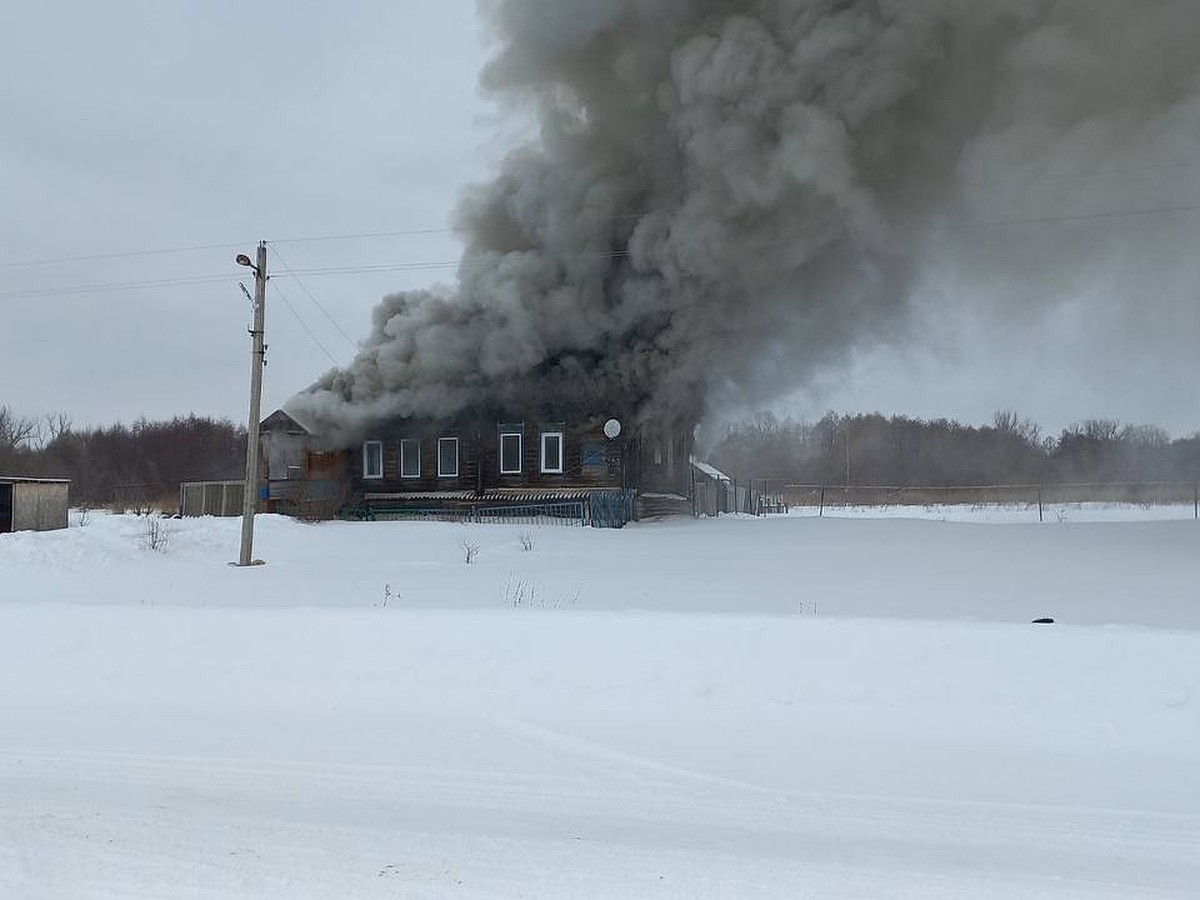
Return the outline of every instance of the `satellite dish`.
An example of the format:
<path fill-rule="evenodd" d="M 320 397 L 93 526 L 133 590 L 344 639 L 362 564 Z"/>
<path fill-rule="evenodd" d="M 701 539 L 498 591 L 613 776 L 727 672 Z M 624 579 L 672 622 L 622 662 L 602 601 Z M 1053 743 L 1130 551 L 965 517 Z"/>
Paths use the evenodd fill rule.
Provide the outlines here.
<path fill-rule="evenodd" d="M 607 438 L 614 439 L 618 437 L 622 431 L 622 426 L 619 420 L 614 418 L 608 420 L 605 424 L 603 430 Z"/>

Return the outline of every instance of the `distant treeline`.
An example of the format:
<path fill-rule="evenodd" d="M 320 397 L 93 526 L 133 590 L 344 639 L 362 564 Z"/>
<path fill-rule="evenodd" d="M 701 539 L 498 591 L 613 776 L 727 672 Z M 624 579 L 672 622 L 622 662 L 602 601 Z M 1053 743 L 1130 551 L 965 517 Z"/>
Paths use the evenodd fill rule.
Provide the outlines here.
<path fill-rule="evenodd" d="M 1009 411 L 997 413 L 991 425 L 976 427 L 945 419 L 923 420 L 899 416 L 830 414 L 814 423 L 762 415 L 731 427 L 709 455 L 711 461 L 736 478 L 781 478 L 797 483 L 841 485 L 940 486 L 1200 480 L 1200 434 L 1174 441 L 1159 427 L 1123 424 L 1109 420 L 1087 420 L 1063 430 L 1057 437 L 1044 435 L 1036 424 Z"/>
<path fill-rule="evenodd" d="M 707 458 L 737 479 L 772 478 L 805 484 L 919 486 L 965 486 L 1050 483 L 1200 481 L 1200 435 L 1174 440 L 1158 427 L 1090 419 L 1063 430 L 1058 436 L 1045 436 L 1036 424 L 1011 412 L 1000 412 L 988 426 L 971 426 L 947 419 L 929 420 L 873 415 L 828 415 L 814 423 L 762 415 L 729 427 Z M 181 481 L 240 479 L 244 473 L 246 429 L 227 421 L 191 415 L 160 421 L 77 429 L 62 415 L 33 419 L 20 417 L 0 404 L 0 474 L 71 478 L 73 503 L 83 505 L 174 505 Z"/>
<path fill-rule="evenodd" d="M 230 422 L 191 415 L 155 422 L 140 420 L 130 425 L 118 424 L 105 427 L 75 429 L 64 415 L 48 416 L 40 420 L 16 416 L 9 407 L 0 405 L 0 474 L 70 478 L 73 505 L 116 505 L 130 508 L 152 504 L 175 505 L 181 481 L 238 479 L 244 476 L 246 429 Z"/>

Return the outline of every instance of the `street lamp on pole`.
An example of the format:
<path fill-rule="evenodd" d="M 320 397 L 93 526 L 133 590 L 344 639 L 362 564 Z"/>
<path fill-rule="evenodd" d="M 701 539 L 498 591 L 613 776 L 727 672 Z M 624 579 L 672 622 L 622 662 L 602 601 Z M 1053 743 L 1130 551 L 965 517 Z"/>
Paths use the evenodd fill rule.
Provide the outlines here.
<path fill-rule="evenodd" d="M 249 415 L 247 437 L 246 472 L 243 495 L 243 518 L 240 550 L 238 566 L 262 565 L 262 561 L 253 559 L 252 547 L 253 543 L 254 518 L 258 504 L 259 466 L 259 426 L 261 419 L 261 400 L 263 371 L 265 364 L 265 307 L 267 275 L 267 245 L 260 241 L 254 263 L 246 254 L 237 254 L 236 264 L 252 269 L 255 275 L 255 289 L 253 301 L 253 323 L 250 330 L 252 338 L 252 360 Z"/>

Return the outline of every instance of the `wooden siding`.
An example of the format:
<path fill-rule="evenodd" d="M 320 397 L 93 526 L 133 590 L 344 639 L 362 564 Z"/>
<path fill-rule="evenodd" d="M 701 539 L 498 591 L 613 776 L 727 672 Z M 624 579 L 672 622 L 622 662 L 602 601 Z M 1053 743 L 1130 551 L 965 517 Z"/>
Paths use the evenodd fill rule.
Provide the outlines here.
<path fill-rule="evenodd" d="M 439 424 L 404 422 L 378 429 L 366 439 L 383 443 L 383 479 L 364 479 L 362 445 L 349 451 L 349 475 L 356 489 L 376 493 L 420 493 L 467 490 L 479 492 L 494 488 L 621 487 L 628 471 L 629 440 L 607 440 L 599 422 L 576 427 L 566 423 L 526 422 L 519 428 L 522 434 L 521 474 L 502 475 L 500 471 L 500 426 L 518 426 L 516 422 L 465 422 Z M 563 437 L 563 473 L 545 473 L 541 472 L 541 435 L 545 432 L 561 433 Z M 459 477 L 437 477 L 438 439 L 452 437 L 459 439 Z M 420 478 L 402 478 L 400 468 L 400 444 L 401 440 L 414 440 L 420 443 Z"/>
<path fill-rule="evenodd" d="M 638 441 L 631 461 L 635 466 L 637 486 L 642 490 L 667 492 L 689 496 L 691 492 L 691 466 L 690 461 L 693 450 L 693 441 L 691 435 L 683 432 L 658 432 L 648 431 L 642 435 Z"/>

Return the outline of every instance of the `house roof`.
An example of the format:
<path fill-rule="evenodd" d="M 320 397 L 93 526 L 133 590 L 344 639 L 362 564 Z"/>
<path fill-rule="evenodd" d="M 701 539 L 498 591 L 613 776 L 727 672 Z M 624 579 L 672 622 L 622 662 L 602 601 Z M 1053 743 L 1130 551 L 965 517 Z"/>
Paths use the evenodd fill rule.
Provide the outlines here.
<path fill-rule="evenodd" d="M 690 461 L 691 465 L 701 473 L 714 480 L 724 482 L 731 482 L 730 476 L 710 464 L 700 461 L 693 457 Z"/>
<path fill-rule="evenodd" d="M 297 416 L 282 409 L 278 409 L 262 420 L 260 428 L 271 430 L 283 429 L 291 433 L 311 435 L 317 433 L 314 427 Z"/>

